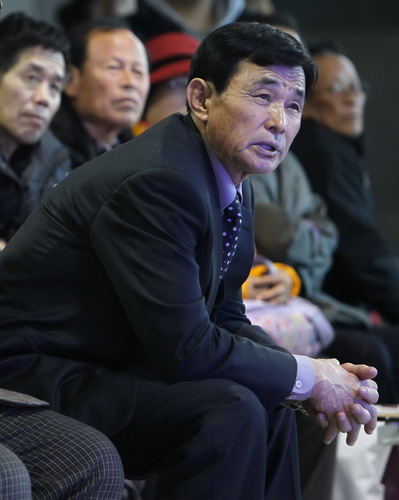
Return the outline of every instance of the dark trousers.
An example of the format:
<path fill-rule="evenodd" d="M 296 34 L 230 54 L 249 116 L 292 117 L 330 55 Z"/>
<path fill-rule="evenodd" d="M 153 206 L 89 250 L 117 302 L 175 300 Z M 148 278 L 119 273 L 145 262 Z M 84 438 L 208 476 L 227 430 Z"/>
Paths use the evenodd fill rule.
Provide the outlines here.
<path fill-rule="evenodd" d="M 139 378 L 135 413 L 129 427 L 123 432 L 112 439 L 122 457 L 127 476 L 136 477 L 157 474 L 156 498 L 179 500 L 249 500 L 300 499 L 295 417 L 293 412 L 282 407 L 271 413 L 266 412 L 259 400 L 250 390 L 229 380 L 218 379 L 170 384 L 143 373 Z"/>

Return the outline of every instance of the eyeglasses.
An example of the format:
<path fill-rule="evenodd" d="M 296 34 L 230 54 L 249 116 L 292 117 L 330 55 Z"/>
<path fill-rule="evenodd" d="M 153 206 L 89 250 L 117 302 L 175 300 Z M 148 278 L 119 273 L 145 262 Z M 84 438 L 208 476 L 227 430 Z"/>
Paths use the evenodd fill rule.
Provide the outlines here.
<path fill-rule="evenodd" d="M 330 86 L 323 89 L 316 89 L 312 90 L 312 94 L 323 93 L 327 93 L 334 96 L 340 96 L 345 95 L 349 93 L 354 93 L 358 94 L 363 93 L 368 93 L 369 89 L 368 83 L 363 81 L 359 81 L 361 82 L 352 83 L 348 85 L 338 82 L 335 83 Z"/>

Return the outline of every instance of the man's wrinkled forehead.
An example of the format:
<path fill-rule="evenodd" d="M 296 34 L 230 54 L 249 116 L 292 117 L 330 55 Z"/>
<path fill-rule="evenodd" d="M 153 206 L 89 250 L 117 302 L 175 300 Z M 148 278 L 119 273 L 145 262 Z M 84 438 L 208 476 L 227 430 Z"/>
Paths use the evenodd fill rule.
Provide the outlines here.
<path fill-rule="evenodd" d="M 251 87 L 258 88 L 264 87 L 277 88 L 282 86 L 286 87 L 289 86 L 296 93 L 298 98 L 305 99 L 305 88 L 306 84 L 304 71 L 301 66 L 272 65 L 262 66 L 254 63 L 248 60 L 243 60 L 238 65 L 235 72 L 233 73 L 232 78 L 244 72 L 249 68 L 251 71 Z"/>
<path fill-rule="evenodd" d="M 298 97 L 305 97 L 305 76 L 303 70 L 300 66 L 286 66 L 272 65 L 273 66 L 260 67 L 265 70 L 264 76 L 260 77 L 259 82 L 262 85 L 275 87 L 282 84 L 282 82 L 287 85 L 292 85 Z"/>

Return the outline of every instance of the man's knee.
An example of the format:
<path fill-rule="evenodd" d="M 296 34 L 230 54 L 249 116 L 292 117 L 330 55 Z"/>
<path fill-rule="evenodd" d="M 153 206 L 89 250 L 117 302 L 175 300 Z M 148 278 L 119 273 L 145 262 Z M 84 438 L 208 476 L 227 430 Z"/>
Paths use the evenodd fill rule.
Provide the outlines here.
<path fill-rule="evenodd" d="M 264 438 L 267 431 L 268 420 L 268 416 L 266 411 L 259 399 L 252 391 L 245 387 L 229 380 L 218 379 L 213 381 L 214 385 L 212 389 L 214 399 L 218 402 L 217 410 L 211 411 L 212 417 L 219 416 L 226 430 L 230 430 L 233 437 L 242 430 L 246 431 L 248 438 L 250 434 L 260 435 Z"/>
<path fill-rule="evenodd" d="M 65 416 L 54 413 L 50 410 L 46 410 L 45 419 L 46 417 L 51 432 L 48 438 L 45 449 L 41 450 L 42 456 L 49 447 L 56 449 L 57 453 L 53 461 L 47 460 L 45 474 L 37 488 L 47 488 L 60 497 L 74 491 L 74 498 L 88 498 L 91 494 L 93 498 L 121 499 L 124 482 L 124 471 L 119 454 L 109 439 L 99 431 L 87 425 Z"/>
<path fill-rule="evenodd" d="M 98 478 L 105 477 L 116 484 L 122 484 L 124 481 L 124 471 L 121 459 L 115 447 L 105 435 L 93 428 L 80 424 L 79 430 L 76 435 L 73 435 L 74 440 L 79 441 L 79 449 L 84 451 L 85 455 L 84 459 L 87 464 L 91 463 L 93 472 Z"/>

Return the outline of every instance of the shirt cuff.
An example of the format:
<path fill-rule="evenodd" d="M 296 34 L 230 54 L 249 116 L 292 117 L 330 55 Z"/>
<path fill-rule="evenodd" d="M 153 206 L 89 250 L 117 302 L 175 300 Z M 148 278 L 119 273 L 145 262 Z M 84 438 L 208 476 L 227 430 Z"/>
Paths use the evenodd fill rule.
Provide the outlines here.
<path fill-rule="evenodd" d="M 297 362 L 297 373 L 294 385 L 292 391 L 287 399 L 290 400 L 298 400 L 302 401 L 307 399 L 309 397 L 315 382 L 315 371 L 312 360 L 309 357 L 300 355 L 294 355 Z"/>

